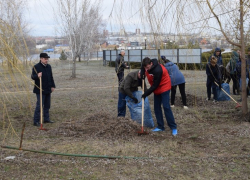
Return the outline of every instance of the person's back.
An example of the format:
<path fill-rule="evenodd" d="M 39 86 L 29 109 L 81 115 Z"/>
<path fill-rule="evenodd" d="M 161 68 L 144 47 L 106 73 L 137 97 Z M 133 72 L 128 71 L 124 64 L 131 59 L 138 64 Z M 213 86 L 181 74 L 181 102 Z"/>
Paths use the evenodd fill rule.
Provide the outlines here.
<path fill-rule="evenodd" d="M 138 78 L 138 76 L 139 70 L 131 72 L 130 72 L 121 83 L 119 87 L 119 92 L 120 92 L 127 95 L 132 98 L 133 97 L 132 92 L 137 91 L 138 91 L 138 86 L 141 86 L 141 79 Z"/>
<path fill-rule="evenodd" d="M 221 74 L 222 83 L 226 83 L 229 84 L 231 80 L 231 78 L 230 74 L 225 67 L 221 65 L 222 66 L 219 66 Z"/>
<path fill-rule="evenodd" d="M 185 83 L 185 79 L 183 74 L 182 73 L 179 69 L 177 65 L 170 61 L 166 63 L 165 63 L 164 67 L 165 65 L 165 67 L 168 71 L 169 75 L 171 79 L 171 86 L 179 85 L 180 84 Z"/>
<path fill-rule="evenodd" d="M 236 65 L 239 59 L 239 56 L 237 52 L 235 51 L 233 51 L 231 55 L 230 64 L 230 74 L 235 74 L 236 72 Z"/>
<path fill-rule="evenodd" d="M 127 66 L 124 64 L 124 56 L 121 54 L 119 54 L 116 59 L 115 64 L 115 69 L 116 73 L 124 72 L 124 68 Z"/>
<path fill-rule="evenodd" d="M 115 63 L 115 69 L 118 79 L 118 83 L 120 87 L 120 83 L 123 81 L 124 77 L 124 68 L 127 68 L 128 67 L 124 61 L 124 59 L 125 51 L 123 50 L 122 49 L 120 53 L 117 57 Z"/>
<path fill-rule="evenodd" d="M 171 107 L 175 107 L 175 98 L 177 86 L 179 87 L 179 90 L 181 95 L 183 106 L 184 109 L 188 109 L 186 100 L 185 85 L 185 78 L 181 71 L 180 71 L 178 66 L 169 60 L 164 56 L 161 56 L 162 59 L 165 63 L 165 65 L 164 65 L 168 72 L 171 80 Z"/>

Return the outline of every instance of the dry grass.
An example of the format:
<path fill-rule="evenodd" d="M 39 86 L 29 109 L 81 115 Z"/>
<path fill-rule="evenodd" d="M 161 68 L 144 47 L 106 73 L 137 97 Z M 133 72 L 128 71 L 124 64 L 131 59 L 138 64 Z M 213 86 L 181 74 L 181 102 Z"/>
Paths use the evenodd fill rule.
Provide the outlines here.
<path fill-rule="evenodd" d="M 240 110 L 234 109 L 235 104 L 231 101 L 214 103 L 205 101 L 206 95 L 205 81 L 206 77 L 204 71 L 183 71 L 186 78 L 186 91 L 188 95 L 188 102 L 189 110 L 184 110 L 181 105 L 180 96 L 177 92 L 176 106 L 173 111 L 178 127 L 179 134 L 176 138 L 172 137 L 170 130 L 166 127 L 166 132 L 154 133 L 143 136 L 137 136 L 139 126 L 130 120 L 128 111 L 126 119 L 117 119 L 117 79 L 113 68 L 103 67 L 101 62 L 90 62 L 88 66 L 83 62 L 77 64 L 77 79 L 70 79 L 71 72 L 67 61 L 63 62 L 51 63 L 57 88 L 52 95 L 51 119 L 57 123 L 45 125 L 48 131 L 39 131 L 32 123 L 32 119 L 35 101 L 35 97 L 32 93 L 32 84 L 30 83 L 27 90 L 18 93 L 9 78 L 5 78 L 4 84 L 11 93 L 7 93 L 2 89 L 0 96 L 8 110 L 9 119 L 3 115 L 4 104 L 0 103 L 0 139 L 3 145 L 19 147 L 19 140 L 23 123 L 26 122 L 23 144 L 23 148 L 30 149 L 66 153 L 96 155 L 146 157 L 146 159 L 100 159 L 76 157 L 68 157 L 42 154 L 4 149 L 0 149 L 1 158 L 0 165 L 1 179 L 250 179 L 249 164 L 250 160 L 249 151 L 250 123 L 242 119 Z M 152 94 L 149 99 L 153 116 L 155 120 L 153 108 L 153 99 Z M 15 160 L 4 160 L 5 156 L 16 156 Z M 30 68 L 24 71 L 29 79 L 30 76 Z M 11 122 L 13 129 L 8 128 Z M 6 75 L 1 74 L 1 78 Z M 18 81 L 19 76 L 15 76 Z M 234 96 L 237 100 L 239 97 Z M 28 100 L 30 100 L 31 108 Z"/>

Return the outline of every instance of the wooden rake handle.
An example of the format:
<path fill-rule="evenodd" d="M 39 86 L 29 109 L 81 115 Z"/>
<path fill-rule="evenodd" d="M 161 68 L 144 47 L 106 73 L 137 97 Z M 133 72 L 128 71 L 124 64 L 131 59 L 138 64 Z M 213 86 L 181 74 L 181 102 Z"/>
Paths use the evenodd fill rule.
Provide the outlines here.
<path fill-rule="evenodd" d="M 231 96 L 222 88 L 220 89 L 227 95 L 237 104 L 240 104 Z M 214 81 L 214 83 L 218 86 L 220 85 L 216 84 L 218 83 Z"/>

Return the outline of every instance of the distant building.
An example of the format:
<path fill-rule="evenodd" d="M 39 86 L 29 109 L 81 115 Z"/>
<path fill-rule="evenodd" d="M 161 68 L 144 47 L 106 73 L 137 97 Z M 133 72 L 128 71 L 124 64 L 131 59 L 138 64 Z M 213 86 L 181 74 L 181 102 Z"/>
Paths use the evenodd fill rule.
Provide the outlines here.
<path fill-rule="evenodd" d="M 136 35 L 139 35 L 140 33 L 140 29 L 136 29 Z"/>
<path fill-rule="evenodd" d="M 125 30 L 123 29 L 120 30 L 120 35 L 123 36 L 125 35 Z"/>
<path fill-rule="evenodd" d="M 55 42 L 55 38 L 46 38 L 45 41 L 45 43 L 51 43 Z"/>
<path fill-rule="evenodd" d="M 130 46 L 139 46 L 139 42 L 130 42 Z"/>
<path fill-rule="evenodd" d="M 106 36 L 104 37 L 108 36 L 108 32 L 109 34 L 108 30 L 103 30 L 103 36 Z"/>
<path fill-rule="evenodd" d="M 38 44 L 40 45 L 36 45 L 36 49 L 42 49 L 47 47 L 47 44 Z"/>

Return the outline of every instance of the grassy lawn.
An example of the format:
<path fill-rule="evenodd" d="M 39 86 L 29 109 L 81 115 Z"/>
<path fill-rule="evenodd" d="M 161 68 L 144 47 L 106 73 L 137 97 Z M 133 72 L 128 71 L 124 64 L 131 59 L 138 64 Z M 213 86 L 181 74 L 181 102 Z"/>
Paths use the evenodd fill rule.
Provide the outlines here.
<path fill-rule="evenodd" d="M 126 118 L 117 120 L 117 102 L 118 98 L 117 79 L 114 68 L 102 66 L 101 61 L 81 62 L 77 62 L 77 78 L 71 79 L 71 64 L 67 61 L 51 62 L 54 77 L 57 88 L 52 94 L 51 108 L 50 112 L 51 118 L 56 123 L 44 125 L 49 131 L 42 131 L 33 125 L 33 116 L 36 99 L 32 92 L 33 86 L 30 76 L 31 72 L 31 67 L 17 71 L 13 75 L 9 75 L 6 68 L 0 66 L 0 141 L 2 146 L 8 146 L 19 147 L 22 128 L 25 121 L 25 127 L 22 148 L 31 150 L 55 152 L 69 154 L 76 154 L 131 157 L 142 157 L 144 158 L 127 159 L 123 158 L 119 159 L 64 156 L 38 153 L 0 148 L 0 179 L 191 179 L 250 179 L 250 145 L 249 141 L 250 135 L 250 127 L 249 118 L 242 118 L 240 109 L 235 109 L 235 103 L 231 101 L 213 103 L 212 101 L 206 101 L 206 76 L 205 71 L 182 71 L 186 79 L 186 89 L 188 110 L 183 109 L 179 92 L 177 92 L 176 105 L 172 108 L 178 128 L 178 137 L 172 137 L 170 130 L 165 123 L 166 132 L 152 133 L 147 127 L 148 135 L 138 136 L 137 132 L 140 126 L 131 120 L 128 108 Z M 153 104 L 153 95 L 149 95 L 149 100 L 153 117 L 156 125 Z M 15 156 L 14 160 L 5 160 L 10 156 Z M 233 96 L 237 101 L 241 96 Z M 125 75 L 130 71 L 126 70 Z"/>

